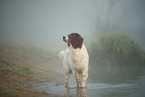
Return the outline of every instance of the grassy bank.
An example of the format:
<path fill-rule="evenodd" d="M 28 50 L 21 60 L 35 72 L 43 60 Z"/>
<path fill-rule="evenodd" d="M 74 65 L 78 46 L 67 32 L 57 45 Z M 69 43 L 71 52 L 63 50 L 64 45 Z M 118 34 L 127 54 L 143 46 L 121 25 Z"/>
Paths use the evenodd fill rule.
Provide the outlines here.
<path fill-rule="evenodd" d="M 92 43 L 90 53 L 90 68 L 89 72 L 90 76 L 93 81 L 97 81 L 99 80 L 105 82 L 110 82 L 123 81 L 139 75 L 142 75 L 144 71 L 145 63 L 145 52 L 140 48 L 139 44 L 128 36 L 118 33 L 108 33 L 100 37 L 97 43 Z"/>
<path fill-rule="evenodd" d="M 94 61 L 98 63 L 99 64 L 103 64 L 120 65 L 141 65 L 145 63 L 145 52 L 140 48 L 139 44 L 132 39 L 128 36 L 118 33 L 110 33 L 106 34 L 99 38 L 99 41 L 96 43 L 92 43 L 91 50 L 91 57 L 93 60 Z"/>

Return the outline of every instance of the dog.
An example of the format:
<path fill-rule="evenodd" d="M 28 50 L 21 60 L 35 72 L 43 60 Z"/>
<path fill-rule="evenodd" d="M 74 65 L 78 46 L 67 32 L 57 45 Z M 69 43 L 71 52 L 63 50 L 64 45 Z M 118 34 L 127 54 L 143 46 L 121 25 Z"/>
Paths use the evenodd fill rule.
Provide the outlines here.
<path fill-rule="evenodd" d="M 71 33 L 67 36 L 63 36 L 63 40 L 66 44 L 67 43 L 68 48 L 64 51 L 61 51 L 59 54 L 59 59 L 62 60 L 64 69 L 65 69 L 66 79 L 65 87 L 68 87 L 69 79 L 69 74 L 71 74 L 72 73 L 76 80 L 78 88 L 79 87 L 85 87 L 86 82 L 88 77 L 88 72 L 89 60 L 89 56 L 86 48 L 84 44 L 83 43 L 84 40 L 80 34 L 76 33 L 72 32 L 74 33 Z"/>

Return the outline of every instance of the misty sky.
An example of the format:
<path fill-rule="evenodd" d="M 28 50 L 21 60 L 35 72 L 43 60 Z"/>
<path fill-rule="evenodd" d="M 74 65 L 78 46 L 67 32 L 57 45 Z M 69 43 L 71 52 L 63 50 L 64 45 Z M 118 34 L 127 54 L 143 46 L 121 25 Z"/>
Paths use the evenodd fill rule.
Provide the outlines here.
<path fill-rule="evenodd" d="M 144 41 L 145 29 L 145 0 L 1 0 L 0 3 L 0 40 L 7 40 L 15 42 L 32 44 L 45 47 L 52 47 L 61 48 L 65 46 L 62 40 L 62 36 L 68 34 L 72 32 L 78 32 L 84 37 L 86 45 L 90 43 L 96 38 L 99 33 L 116 32 L 114 31 L 127 33 L 134 36 L 132 37 L 139 41 Z M 130 33 L 135 32 L 132 34 Z"/>

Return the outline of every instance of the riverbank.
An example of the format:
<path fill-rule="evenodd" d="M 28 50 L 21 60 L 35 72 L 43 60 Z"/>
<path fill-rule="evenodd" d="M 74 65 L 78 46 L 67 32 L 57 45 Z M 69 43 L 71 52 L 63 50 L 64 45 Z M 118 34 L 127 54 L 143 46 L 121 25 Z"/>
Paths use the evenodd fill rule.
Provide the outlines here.
<path fill-rule="evenodd" d="M 46 91 L 42 91 L 35 89 L 34 89 L 32 85 L 34 81 L 39 81 L 40 79 L 44 79 L 47 81 L 53 81 L 61 83 L 63 82 L 64 77 L 63 73 L 61 64 L 60 64 L 56 54 L 53 53 L 48 50 L 44 50 L 44 49 L 27 46 L 22 46 L 11 44 L 2 44 L 1 42 L 0 49 L 0 97 L 50 97 L 60 97 L 60 95 L 59 94 L 44 92 Z"/>

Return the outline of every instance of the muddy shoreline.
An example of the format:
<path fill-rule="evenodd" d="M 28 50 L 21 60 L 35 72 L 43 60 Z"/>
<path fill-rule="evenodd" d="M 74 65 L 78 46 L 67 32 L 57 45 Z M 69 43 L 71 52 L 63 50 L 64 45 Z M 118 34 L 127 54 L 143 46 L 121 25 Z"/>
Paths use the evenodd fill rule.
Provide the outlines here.
<path fill-rule="evenodd" d="M 41 81 L 42 79 L 46 81 L 47 82 L 51 81 L 55 81 L 57 83 L 63 82 L 64 74 L 59 71 L 56 69 L 61 68 L 61 66 L 58 61 L 56 54 L 54 54 L 46 50 L 35 48 L 36 47 L 23 46 L 8 44 L 0 44 L 0 97 L 61 97 L 61 95 L 55 93 L 51 93 L 47 92 L 34 88 L 32 84 L 36 81 L 42 82 Z"/>

